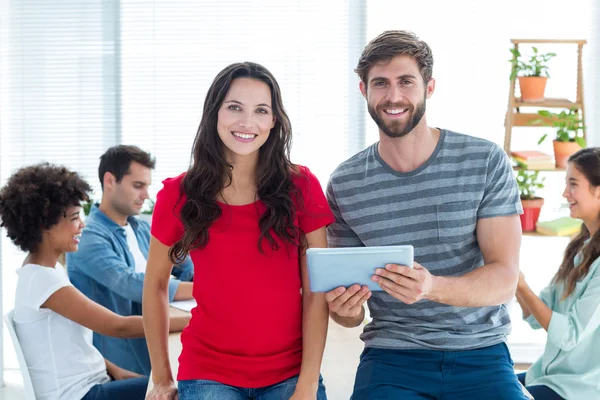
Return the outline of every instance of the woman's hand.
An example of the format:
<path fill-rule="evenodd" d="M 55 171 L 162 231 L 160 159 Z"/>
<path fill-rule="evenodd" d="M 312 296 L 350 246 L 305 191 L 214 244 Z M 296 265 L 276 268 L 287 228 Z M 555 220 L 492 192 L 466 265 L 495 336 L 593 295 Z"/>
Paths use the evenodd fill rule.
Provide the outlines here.
<path fill-rule="evenodd" d="M 173 382 L 168 384 L 155 384 L 150 392 L 146 396 L 146 400 L 178 400 L 179 398 L 176 385 Z"/>
<path fill-rule="evenodd" d="M 307 393 L 299 392 L 297 389 L 289 399 L 290 400 L 315 400 L 317 399 L 316 394 L 316 392 L 311 394 Z"/>
<path fill-rule="evenodd" d="M 112 376 L 114 380 L 120 380 L 143 377 L 143 375 L 138 374 L 138 373 L 121 368 L 117 367 L 118 368 L 113 371 L 112 371 L 110 375 Z"/>
<path fill-rule="evenodd" d="M 143 377 L 144 376 L 132 371 L 127 370 L 120 367 L 106 359 L 105 358 L 106 369 L 108 374 L 115 380 L 121 380 L 126 379 Z"/>
<path fill-rule="evenodd" d="M 309 383 L 299 380 L 296 385 L 294 392 L 290 398 L 290 400 L 317 400 L 317 393 L 319 386 L 318 381 Z"/>

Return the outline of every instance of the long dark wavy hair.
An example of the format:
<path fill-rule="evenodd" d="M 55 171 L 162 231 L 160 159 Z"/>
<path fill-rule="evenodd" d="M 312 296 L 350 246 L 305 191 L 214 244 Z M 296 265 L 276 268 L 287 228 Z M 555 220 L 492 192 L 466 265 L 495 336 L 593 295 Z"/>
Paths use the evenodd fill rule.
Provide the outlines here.
<path fill-rule="evenodd" d="M 230 64 L 217 75 L 208 91 L 205 99 L 202 118 L 193 144 L 192 157 L 193 161 L 182 182 L 181 192 L 188 198 L 180 211 L 180 217 L 184 226 L 184 233 L 181 239 L 172 246 L 168 255 L 174 263 L 181 262 L 191 249 L 206 247 L 209 239 L 209 228 L 221 215 L 221 209 L 216 200 L 223 188 L 232 184 L 232 166 L 225 158 L 224 145 L 217 132 L 218 113 L 233 81 L 239 78 L 248 78 L 263 82 L 269 86 L 271 93 L 272 106 L 275 122 L 267 140 L 259 150 L 256 178 L 257 196 L 266 207 L 266 211 L 259 219 L 260 236 L 258 242 L 258 248 L 262 252 L 261 242 L 266 239 L 272 250 L 278 250 L 279 246 L 274 235 L 285 242 L 300 245 L 301 233 L 294 223 L 296 210 L 294 201 L 298 202 L 297 189 L 292 181 L 292 176 L 298 173 L 298 169 L 290 160 L 290 152 L 292 131 L 290 121 L 284 109 L 279 85 L 271 73 L 264 66 L 251 62 Z"/>
<path fill-rule="evenodd" d="M 582 224 L 580 232 L 568 245 L 561 265 L 557 273 L 552 280 L 556 283 L 564 283 L 563 300 L 572 294 L 578 281 L 585 277 L 594 261 L 600 257 L 600 229 L 595 233 L 589 242 L 585 245 L 585 241 L 590 238 L 590 233 L 585 224 Z M 572 164 L 575 168 L 585 176 L 593 188 L 600 186 L 600 148 L 595 147 L 583 149 L 570 156 L 568 162 Z M 575 266 L 574 258 L 581 251 L 581 262 Z"/>

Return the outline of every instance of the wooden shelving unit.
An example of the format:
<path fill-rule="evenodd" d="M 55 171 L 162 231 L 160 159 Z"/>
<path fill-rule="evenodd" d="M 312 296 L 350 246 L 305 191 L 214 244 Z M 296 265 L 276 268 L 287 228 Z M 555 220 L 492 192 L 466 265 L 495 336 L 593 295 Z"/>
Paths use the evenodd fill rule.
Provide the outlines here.
<path fill-rule="evenodd" d="M 552 119 L 539 116 L 536 111 L 521 110 L 527 108 L 558 109 L 575 109 L 580 113 L 582 121 L 585 121 L 585 114 L 583 88 L 583 76 L 582 71 L 583 67 L 582 54 L 583 45 L 586 44 L 586 40 L 558 40 L 536 39 L 512 39 L 511 42 L 516 50 L 520 44 L 570 44 L 577 45 L 577 75 L 576 94 L 575 101 L 559 98 L 546 98 L 542 101 L 538 102 L 534 102 L 522 101 L 520 97 L 515 97 L 516 82 L 516 78 L 511 79 L 510 83 L 508 107 L 505 119 L 505 132 L 504 149 L 509 156 L 511 153 L 512 129 L 514 127 L 550 126 Z M 583 137 L 586 138 L 586 132 L 584 127 L 583 132 Z"/>
<path fill-rule="evenodd" d="M 552 118 L 540 116 L 537 112 L 537 109 L 544 109 L 565 110 L 576 109 L 580 114 L 582 120 L 585 121 L 585 112 L 583 90 L 583 75 L 582 50 L 587 40 L 557 40 L 535 39 L 512 39 L 511 42 L 516 50 L 520 44 L 534 45 L 539 44 L 564 44 L 577 46 L 576 95 L 574 101 L 563 98 L 545 98 L 541 101 L 524 101 L 515 95 L 516 83 L 516 77 L 510 80 L 510 84 L 508 104 L 505 120 L 505 127 L 504 150 L 510 157 L 512 150 L 512 133 L 513 127 L 522 127 L 551 126 Z M 534 237 L 562 237 L 543 235 L 536 232 L 523 232 L 523 236 Z M 550 169 L 537 169 L 531 171 L 554 172 L 565 172 L 565 168 L 554 168 Z M 514 166 L 513 170 L 517 171 L 522 168 Z M 586 137 L 586 132 L 584 127 L 583 134 L 584 140 Z"/>
<path fill-rule="evenodd" d="M 558 235 L 544 235 L 537 232 L 522 232 L 522 236 L 539 237 L 563 237 L 567 238 L 570 236 Z"/>

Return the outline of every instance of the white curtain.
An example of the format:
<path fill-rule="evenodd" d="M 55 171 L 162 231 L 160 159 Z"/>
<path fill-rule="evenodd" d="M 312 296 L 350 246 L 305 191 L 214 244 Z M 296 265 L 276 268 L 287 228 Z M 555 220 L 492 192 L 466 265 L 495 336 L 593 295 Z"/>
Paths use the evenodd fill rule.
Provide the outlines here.
<path fill-rule="evenodd" d="M 118 69 L 115 15 L 119 2 L 102 0 L 3 0 L 0 4 L 0 186 L 20 166 L 46 161 L 65 165 L 81 173 L 99 191 L 97 173 L 98 157 L 105 148 L 115 143 L 119 127 L 115 86 Z M 16 282 L 16 270 L 21 264 L 23 256 L 9 241 L 2 230 L 0 262 L 2 282 L 1 311 L 6 312 L 13 307 Z M 17 362 L 6 330 L 4 347 L 7 351 L 6 368 L 17 368 Z"/>

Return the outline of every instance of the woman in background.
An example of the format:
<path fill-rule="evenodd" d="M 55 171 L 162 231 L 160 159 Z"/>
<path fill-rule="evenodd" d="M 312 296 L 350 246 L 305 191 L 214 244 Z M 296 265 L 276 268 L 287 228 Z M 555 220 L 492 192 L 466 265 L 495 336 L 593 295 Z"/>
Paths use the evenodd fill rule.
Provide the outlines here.
<path fill-rule="evenodd" d="M 327 330 L 328 309 L 323 293 L 312 293 L 309 287 L 304 250 L 311 247 L 327 247 L 325 228 L 334 220 L 319 182 L 308 168 L 292 164 L 289 159 L 291 126 L 283 107 L 279 86 L 269 71 L 261 65 L 247 62 L 230 65 L 218 74 L 207 93 L 202 118 L 193 147 L 193 163 L 186 173 L 163 182 L 164 186 L 158 195 L 153 215 L 152 234 L 143 297 L 144 318 L 151 360 L 154 389 L 148 397 L 155 399 L 174 399 L 178 394 L 169 368 L 166 325 L 167 317 L 167 286 L 171 265 L 189 253 L 195 266 L 193 294 L 198 306 L 192 310 L 192 320 L 181 336 L 183 348 L 179 361 L 179 399 L 269 400 L 274 399 L 326 399 L 325 389 L 319 377 Z"/>
<path fill-rule="evenodd" d="M 526 283 L 524 275 L 520 274 L 516 295 L 526 321 L 535 329 L 544 328 L 548 333 L 546 346 L 543 356 L 533 364 L 527 372 L 517 376 L 536 400 L 565 399 L 600 399 L 600 148 L 588 148 L 579 151 L 569 158 L 566 177 L 566 187 L 563 195 L 569 203 L 570 215 L 583 221 L 581 232 L 569 243 L 559 270 L 549 285 L 537 296 Z"/>
<path fill-rule="evenodd" d="M 144 337 L 142 317 L 123 317 L 90 300 L 71 284 L 63 267 L 57 262 L 60 254 L 76 251 L 84 224 L 80 218 L 81 202 L 87 200 L 90 187 L 78 174 L 65 168 L 44 163 L 23 168 L 12 175 L 0 192 L 0 226 L 4 227 L 13 243 L 28 254 L 18 272 L 14 314 L 16 331 L 32 381 L 37 400 L 72 400 L 76 399 L 95 400 L 144 399 L 149 378 L 123 369 L 105 359 L 92 343 L 92 331 L 116 337 Z M 188 318 L 171 319 L 171 329 L 180 330 L 187 324 Z"/>

